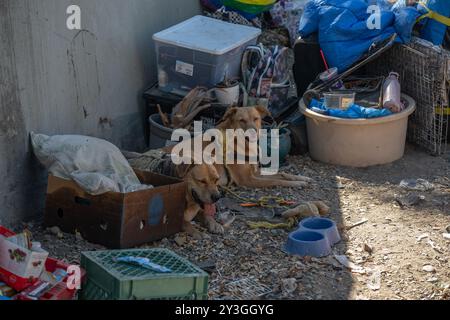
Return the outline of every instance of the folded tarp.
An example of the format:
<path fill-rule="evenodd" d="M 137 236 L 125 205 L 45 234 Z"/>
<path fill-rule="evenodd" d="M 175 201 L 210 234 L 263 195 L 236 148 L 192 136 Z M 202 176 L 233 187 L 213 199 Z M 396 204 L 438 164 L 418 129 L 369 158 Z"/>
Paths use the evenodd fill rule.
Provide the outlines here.
<path fill-rule="evenodd" d="M 410 41 L 413 27 L 420 14 L 415 7 L 400 6 L 395 8 L 386 0 L 371 1 L 367 0 L 311 0 L 306 5 L 304 13 L 300 22 L 300 35 L 305 38 L 314 33 L 318 33 L 319 43 L 331 67 L 337 67 L 339 72 L 343 72 L 360 59 L 368 51 L 372 44 L 386 40 L 394 34 L 398 34 L 397 41 L 406 43 Z M 378 5 L 379 11 L 371 14 L 369 6 L 374 3 Z M 373 28 L 372 22 L 380 21 L 379 28 Z"/>

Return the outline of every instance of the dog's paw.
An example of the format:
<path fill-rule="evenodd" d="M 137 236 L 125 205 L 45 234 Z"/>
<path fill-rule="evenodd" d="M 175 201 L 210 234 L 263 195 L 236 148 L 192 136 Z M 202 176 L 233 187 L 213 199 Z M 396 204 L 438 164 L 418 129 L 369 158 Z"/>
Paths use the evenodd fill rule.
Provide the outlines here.
<path fill-rule="evenodd" d="M 209 232 L 213 233 L 214 234 L 223 234 L 225 231 L 224 227 L 216 221 L 213 219 L 208 219 L 206 222 L 206 226 Z"/>
<path fill-rule="evenodd" d="M 200 231 L 195 228 L 190 222 L 185 222 L 183 229 L 187 234 L 196 240 L 201 240 L 204 238 L 204 234 Z"/>
<path fill-rule="evenodd" d="M 194 228 L 194 232 L 192 232 L 191 236 L 196 240 L 200 240 L 204 239 L 205 235 L 205 234 L 200 231 L 199 231 L 195 229 Z"/>

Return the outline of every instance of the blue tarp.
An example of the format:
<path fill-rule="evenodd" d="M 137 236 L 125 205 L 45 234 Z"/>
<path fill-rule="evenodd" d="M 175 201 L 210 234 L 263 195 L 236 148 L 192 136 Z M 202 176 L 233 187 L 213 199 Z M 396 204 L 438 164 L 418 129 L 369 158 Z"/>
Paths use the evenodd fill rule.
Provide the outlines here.
<path fill-rule="evenodd" d="M 382 117 L 392 115 L 391 111 L 387 109 L 382 109 L 368 108 L 353 104 L 346 110 L 336 109 L 329 109 L 324 105 L 323 101 L 312 99 L 309 108 L 317 112 L 333 117 L 353 119 L 365 119 Z"/>
<path fill-rule="evenodd" d="M 447 26 L 435 20 L 427 18 L 421 31 L 421 37 L 431 42 L 436 45 L 441 45 L 443 42 L 447 28 Z M 446 17 L 450 17 L 450 0 L 428 0 L 427 7 L 431 10 L 440 14 Z"/>
<path fill-rule="evenodd" d="M 384 41 L 397 32 L 398 36 L 397 41 L 406 43 L 410 41 L 413 27 L 420 14 L 416 8 L 399 5 L 394 7 L 385 0 L 310 0 L 307 4 L 301 20 L 299 30 L 302 37 L 307 37 L 314 33 L 318 33 L 320 45 L 330 66 L 338 68 L 340 73 L 347 69 L 361 58 L 368 50 L 373 43 Z M 374 21 L 374 15 L 368 13 L 369 5 L 376 4 L 380 7 L 380 28 L 368 29 L 368 21 Z"/>

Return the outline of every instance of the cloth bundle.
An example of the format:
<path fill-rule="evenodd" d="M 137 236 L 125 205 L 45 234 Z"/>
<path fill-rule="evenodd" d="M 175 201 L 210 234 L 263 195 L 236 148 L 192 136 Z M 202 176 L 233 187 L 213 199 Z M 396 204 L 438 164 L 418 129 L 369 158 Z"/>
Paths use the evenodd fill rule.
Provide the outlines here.
<path fill-rule="evenodd" d="M 75 135 L 47 136 L 47 135 L 31 133 L 31 141 L 35 154 L 38 159 L 48 170 L 53 175 L 63 179 L 69 179 L 75 181 L 83 190 L 92 195 L 98 195 L 110 192 L 118 192 L 125 193 L 152 188 L 152 186 L 142 184 L 125 158 L 117 147 L 107 141 L 91 137 Z"/>

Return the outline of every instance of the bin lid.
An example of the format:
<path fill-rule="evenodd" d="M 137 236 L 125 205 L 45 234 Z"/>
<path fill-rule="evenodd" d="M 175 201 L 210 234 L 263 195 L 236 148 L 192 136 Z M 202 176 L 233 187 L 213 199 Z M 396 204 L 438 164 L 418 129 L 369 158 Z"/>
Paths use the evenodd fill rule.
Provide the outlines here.
<path fill-rule="evenodd" d="M 258 37 L 261 33 L 260 29 L 252 27 L 234 24 L 203 16 L 198 15 L 158 33 L 154 34 L 153 39 L 162 43 L 174 45 L 211 54 L 216 55 L 221 55 L 230 51 Z"/>

